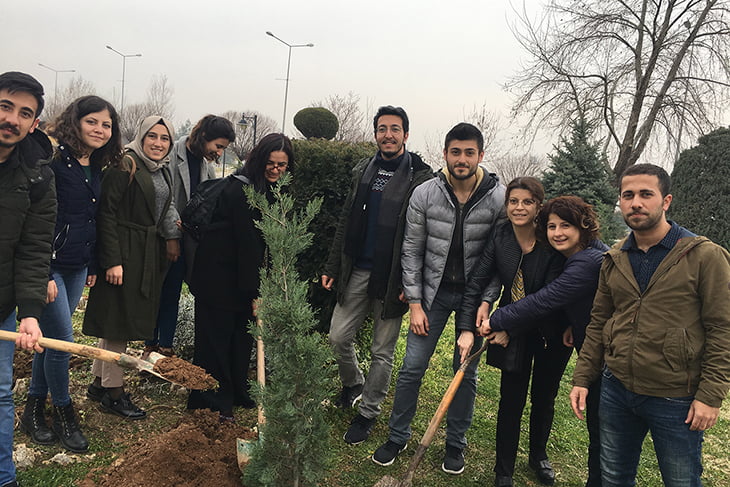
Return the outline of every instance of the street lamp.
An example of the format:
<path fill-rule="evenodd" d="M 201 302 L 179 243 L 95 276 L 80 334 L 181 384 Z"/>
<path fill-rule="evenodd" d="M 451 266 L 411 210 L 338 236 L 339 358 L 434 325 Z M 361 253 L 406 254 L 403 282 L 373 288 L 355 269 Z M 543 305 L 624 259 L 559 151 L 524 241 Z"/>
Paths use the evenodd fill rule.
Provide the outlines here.
<path fill-rule="evenodd" d="M 243 128 L 247 128 L 250 122 L 253 124 L 253 142 L 252 147 L 256 147 L 257 123 L 257 114 L 247 117 L 244 112 L 241 119 L 237 124 Z"/>
<path fill-rule="evenodd" d="M 54 104 L 57 103 L 58 73 L 72 73 L 76 71 L 73 69 L 67 69 L 63 70 L 55 69 L 42 63 L 38 63 L 39 66 L 43 67 L 52 71 L 55 73 L 54 90 Z"/>
<path fill-rule="evenodd" d="M 122 85 L 121 92 L 120 115 L 123 111 L 124 107 L 124 92 L 125 84 L 126 62 L 127 57 L 141 57 L 142 55 L 141 53 L 133 54 L 124 54 L 111 47 L 110 45 L 106 45 L 106 48 L 120 55 L 123 59 L 123 64 Z"/>
<path fill-rule="evenodd" d="M 310 43 L 306 44 L 295 44 L 293 45 L 288 43 L 275 35 L 271 31 L 266 31 L 266 34 L 274 38 L 289 47 L 288 53 L 287 72 L 285 80 L 286 81 L 285 92 L 283 115 L 282 124 L 282 133 L 286 132 L 285 131 L 285 124 L 288 92 L 289 80 L 290 68 L 291 54 L 292 48 L 305 47 L 314 47 L 314 44 Z"/>

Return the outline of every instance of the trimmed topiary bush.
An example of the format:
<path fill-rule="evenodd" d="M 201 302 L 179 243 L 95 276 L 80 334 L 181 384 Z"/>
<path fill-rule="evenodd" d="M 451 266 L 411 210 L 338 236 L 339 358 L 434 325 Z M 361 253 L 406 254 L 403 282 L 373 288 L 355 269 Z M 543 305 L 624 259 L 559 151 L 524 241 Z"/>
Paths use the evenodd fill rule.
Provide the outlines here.
<path fill-rule="evenodd" d="M 325 108 L 321 107 L 311 107 L 300 110 L 294 117 L 294 124 L 299 131 L 308 139 L 319 138 L 330 140 L 334 138 L 339 128 L 339 123 L 337 118 L 332 112 Z"/>

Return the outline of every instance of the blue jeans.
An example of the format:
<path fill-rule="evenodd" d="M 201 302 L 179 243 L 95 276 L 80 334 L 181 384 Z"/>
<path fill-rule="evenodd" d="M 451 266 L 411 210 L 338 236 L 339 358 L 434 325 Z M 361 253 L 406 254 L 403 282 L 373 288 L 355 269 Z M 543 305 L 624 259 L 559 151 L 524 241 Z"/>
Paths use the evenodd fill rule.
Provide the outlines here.
<path fill-rule="evenodd" d="M 11 391 L 14 350 L 14 342 L 0 341 L 0 486 L 15 480 L 15 468 L 12 458 L 13 447 L 14 413 L 14 405 Z M 15 310 L 0 324 L 1 330 L 15 332 L 17 327 Z"/>
<path fill-rule="evenodd" d="M 628 391 L 607 367 L 603 372 L 599 415 L 600 419 L 602 483 L 604 487 L 615 487 L 634 486 L 643 442 L 647 432 L 651 432 L 655 450 L 664 485 L 668 487 L 702 487 L 701 478 L 702 473 L 701 452 L 704 432 L 689 430 L 689 425 L 684 423 L 693 397 L 670 398 L 641 395 Z"/>
<path fill-rule="evenodd" d="M 52 269 L 52 276 L 58 290 L 58 294 L 55 300 L 47 305 L 42 313 L 39 324 L 44 337 L 73 342 L 73 330 L 71 318 L 78 304 L 83 291 L 87 275 L 87 268 L 68 270 L 60 270 Z M 50 390 L 53 405 L 60 407 L 67 406 L 71 401 L 69 394 L 69 353 L 45 348 L 43 353 L 35 353 L 33 359 L 32 376 L 28 394 L 35 397 L 45 398 Z"/>
<path fill-rule="evenodd" d="M 160 303 L 157 320 L 157 324 L 154 331 L 154 339 L 145 341 L 145 345 L 157 345 L 167 348 L 172 348 L 176 329 L 182 284 L 186 273 L 186 265 L 184 257 L 184 252 L 181 248 L 181 254 L 177 261 L 170 263 L 163 284 L 160 299 Z"/>
<path fill-rule="evenodd" d="M 452 312 L 459 309 L 463 293 L 442 287 L 438 291 L 430 308 L 424 310 L 430 327 L 427 336 L 421 336 L 408 332 L 405 356 L 398 376 L 393 407 L 389 422 L 390 432 L 390 440 L 396 443 L 403 444 L 409 440 L 412 434 L 410 425 L 416 411 L 421 382 L 439 339 Z M 449 408 L 447 415 L 446 444 L 463 449 L 467 443 L 465 434 L 472 421 L 477 385 L 476 383 L 478 360 L 474 360 L 469 366 Z M 454 373 L 460 366 L 459 348 L 455 343 L 453 359 Z M 481 346 L 482 338 L 476 336 L 472 352 Z"/>

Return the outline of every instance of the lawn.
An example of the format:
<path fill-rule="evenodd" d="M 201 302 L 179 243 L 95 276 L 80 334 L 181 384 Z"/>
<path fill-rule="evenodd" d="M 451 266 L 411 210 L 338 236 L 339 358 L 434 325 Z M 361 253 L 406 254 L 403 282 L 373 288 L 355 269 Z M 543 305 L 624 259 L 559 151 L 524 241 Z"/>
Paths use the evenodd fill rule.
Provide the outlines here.
<path fill-rule="evenodd" d="M 25 443 L 40 453 L 34 466 L 19 471 L 18 480 L 24 486 L 72 487 L 92 469 L 102 469 L 119 460 L 126 450 L 141 437 L 150 438 L 173 427 L 185 413 L 185 393 L 165 383 L 152 382 L 132 372 L 128 373 L 128 388 L 150 414 L 146 421 L 128 422 L 100 412 L 95 405 L 84 398 L 85 387 L 90 381 L 90 363 L 83 363 L 72 370 L 71 379 L 72 396 L 80 411 L 82 426 L 92 445 L 88 455 L 75 456 L 81 461 L 65 466 L 42 462 L 63 450 L 59 446 L 39 447 L 30 444 L 28 436 L 16 431 L 16 443 Z M 388 438 L 387 420 L 391 407 L 393 387 L 383 406 L 383 414 L 378 420 L 369 440 L 358 446 L 347 445 L 341 439 L 355 411 L 330 410 L 336 468 L 332 469 L 322 487 L 366 487 L 374 485 L 384 474 L 398 476 L 404 472 L 411 457 L 452 376 L 450 365 L 453 346 L 453 327 L 447 327 L 423 383 L 418 411 L 413 423 L 414 437 L 408 448 L 391 467 L 384 468 L 373 463 L 370 458 L 374 450 Z M 491 486 L 493 481 L 494 442 L 496 416 L 499 397 L 499 371 L 481 364 L 473 427 L 468 432 L 469 445 L 466 451 L 466 471 L 460 476 L 447 475 L 440 470 L 444 445 L 443 428 L 436 436 L 415 476 L 413 486 Z M 575 361 L 571 361 L 564 377 L 556 406 L 556 416 L 548 452 L 557 474 L 557 485 L 580 487 L 584 486 L 587 436 L 584 424 L 573 417 L 568 401 L 569 379 Z M 730 408 L 726 405 L 716 426 L 706 434 L 704 447 L 705 487 L 718 487 L 730 485 L 730 457 L 726 445 L 730 444 Z M 641 486 L 662 486 L 650 439 L 646 440 L 637 482 Z M 539 486 L 533 473 L 527 466 L 527 422 L 523 421 L 523 431 L 516 465 L 515 482 L 518 486 Z M 237 422 L 252 426 L 256 423 L 255 411 L 236 410 Z M 404 353 L 406 327 L 404 322 L 401 339 L 398 344 L 393 384 Z M 166 478 L 150 478 L 150 486 L 167 487 Z M 23 391 L 16 398 L 19 415 L 25 399 Z M 95 342 L 79 335 L 79 341 Z"/>

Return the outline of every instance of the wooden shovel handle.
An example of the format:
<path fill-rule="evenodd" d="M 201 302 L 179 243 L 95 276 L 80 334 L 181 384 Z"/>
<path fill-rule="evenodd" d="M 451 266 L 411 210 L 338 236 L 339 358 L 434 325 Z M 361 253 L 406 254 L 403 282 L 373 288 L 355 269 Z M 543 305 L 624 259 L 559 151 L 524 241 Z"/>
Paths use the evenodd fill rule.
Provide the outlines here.
<path fill-rule="evenodd" d="M 37 341 L 42 347 L 74 354 L 113 363 L 119 363 L 121 354 L 98 348 L 66 341 L 42 337 Z M 7 341 L 15 341 L 20 333 L 0 330 L 0 340 Z"/>
<path fill-rule="evenodd" d="M 265 365 L 264 344 L 262 338 L 263 324 L 259 317 L 257 320 L 257 325 L 259 329 L 259 333 L 257 337 L 257 382 L 261 387 L 265 387 Z M 265 424 L 266 420 L 263 408 L 260 403 L 258 406 L 258 421 L 259 425 Z"/>

